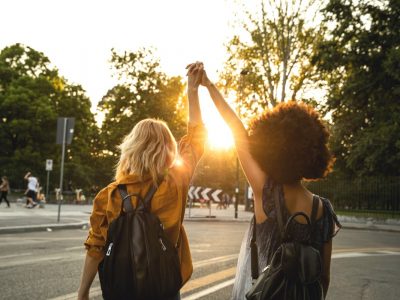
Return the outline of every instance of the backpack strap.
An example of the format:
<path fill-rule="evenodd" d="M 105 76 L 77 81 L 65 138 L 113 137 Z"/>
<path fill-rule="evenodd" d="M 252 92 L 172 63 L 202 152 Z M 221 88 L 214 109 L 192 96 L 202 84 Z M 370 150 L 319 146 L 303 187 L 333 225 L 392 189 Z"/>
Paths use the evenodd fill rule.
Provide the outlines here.
<path fill-rule="evenodd" d="M 315 195 L 313 195 L 313 201 L 311 215 L 310 223 L 311 223 L 310 241 L 312 242 L 314 240 L 315 232 L 315 223 L 317 215 L 319 204 L 319 197 L 318 197 Z"/>
<path fill-rule="evenodd" d="M 254 281 L 258 278 L 259 274 L 258 261 L 258 251 L 256 241 L 256 219 L 254 214 L 253 218 L 253 222 L 252 235 L 250 244 L 251 252 L 251 273 L 253 281 Z"/>
<path fill-rule="evenodd" d="M 280 234 L 281 242 L 283 242 L 285 233 L 285 231 L 283 223 L 282 212 L 280 200 L 282 193 L 281 195 L 280 190 L 277 185 L 276 187 L 275 185 L 273 192 L 273 196 L 275 205 L 277 221 L 278 225 L 278 229 Z"/>
<path fill-rule="evenodd" d="M 319 198 L 315 195 L 313 195 L 313 202 L 311 216 L 311 224 L 313 225 L 315 223 L 317 215 L 319 203 Z"/>
<path fill-rule="evenodd" d="M 176 246 L 177 249 L 180 248 L 181 242 L 181 228 L 184 220 L 186 205 L 186 201 L 184 204 L 182 203 L 181 217 L 180 220 L 181 220 L 180 225 L 178 236 L 177 242 L 175 246 Z"/>
<path fill-rule="evenodd" d="M 133 211 L 133 207 L 130 200 L 131 199 L 131 195 L 128 194 L 126 185 L 124 184 L 119 184 L 118 186 L 118 190 L 120 194 L 122 201 L 121 211 L 123 207 L 125 212 L 129 212 Z"/>
<path fill-rule="evenodd" d="M 151 201 L 154 195 L 157 190 L 157 187 L 154 185 L 153 184 L 145 196 L 143 203 L 144 207 L 147 211 L 150 211 L 150 207 Z"/>
<path fill-rule="evenodd" d="M 256 219 L 254 214 L 253 218 L 253 222 L 252 235 L 250 243 L 251 253 L 251 273 L 253 281 L 257 279 L 259 275 L 258 260 L 258 254 L 256 232 Z M 282 216 L 281 206 L 280 202 L 280 198 L 282 194 L 279 186 L 273 186 L 273 196 L 275 205 L 278 228 L 280 236 L 282 242 L 284 238 L 284 230 Z"/>

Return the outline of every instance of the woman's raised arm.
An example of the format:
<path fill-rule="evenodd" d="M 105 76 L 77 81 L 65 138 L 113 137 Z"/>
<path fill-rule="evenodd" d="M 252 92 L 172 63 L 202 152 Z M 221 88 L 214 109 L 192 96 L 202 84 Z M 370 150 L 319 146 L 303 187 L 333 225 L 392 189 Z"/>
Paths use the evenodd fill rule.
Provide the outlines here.
<path fill-rule="evenodd" d="M 244 172 L 250 185 L 253 190 L 255 198 L 255 209 L 256 219 L 258 223 L 263 222 L 267 217 L 264 212 L 262 206 L 262 192 L 266 179 L 266 174 L 261 169 L 250 153 L 249 137 L 247 131 L 239 118 L 225 100 L 215 85 L 209 80 L 205 71 L 203 71 L 201 83 L 203 85 L 207 88 L 212 99 L 217 109 L 224 120 L 228 125 L 232 131 L 238 156 Z"/>
<path fill-rule="evenodd" d="M 198 63 L 189 65 L 187 68 L 188 70 L 187 74 L 188 76 L 188 88 L 187 86 L 188 91 L 189 113 L 189 124 L 195 125 L 202 124 L 202 119 L 200 107 L 199 102 L 198 89 L 200 84 L 201 78 L 202 64 Z"/>
<path fill-rule="evenodd" d="M 179 154 L 182 164 L 175 169 L 179 171 L 189 186 L 189 184 L 198 162 L 204 151 L 204 143 L 206 136 L 206 132 L 202 120 L 199 102 L 198 89 L 201 78 L 201 74 L 198 70 L 201 66 L 196 64 L 192 64 L 187 67 L 188 69 L 187 76 L 188 74 L 188 85 L 187 87 L 189 107 L 189 121 L 187 134 L 179 141 Z"/>

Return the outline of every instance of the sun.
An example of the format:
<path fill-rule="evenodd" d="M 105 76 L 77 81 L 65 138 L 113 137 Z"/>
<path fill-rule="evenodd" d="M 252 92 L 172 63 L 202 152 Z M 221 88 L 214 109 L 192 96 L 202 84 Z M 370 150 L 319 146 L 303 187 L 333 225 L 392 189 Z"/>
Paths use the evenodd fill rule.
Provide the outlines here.
<path fill-rule="evenodd" d="M 208 131 L 208 143 L 210 146 L 210 148 L 225 150 L 230 149 L 234 147 L 234 140 L 231 132 L 227 125 L 223 122 L 224 121 L 220 118 L 205 120 L 205 124 Z"/>
<path fill-rule="evenodd" d="M 230 149 L 234 147 L 234 140 L 231 132 L 229 128 L 224 121 L 218 112 L 209 96 L 207 91 L 200 90 L 200 103 L 202 115 L 203 120 L 208 132 L 208 143 L 211 149 L 215 149 L 226 150 Z"/>

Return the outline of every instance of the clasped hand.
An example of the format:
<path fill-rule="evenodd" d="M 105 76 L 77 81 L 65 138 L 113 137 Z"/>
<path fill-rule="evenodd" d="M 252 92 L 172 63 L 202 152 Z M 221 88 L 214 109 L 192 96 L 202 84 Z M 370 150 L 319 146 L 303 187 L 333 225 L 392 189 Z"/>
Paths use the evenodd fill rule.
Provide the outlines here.
<path fill-rule="evenodd" d="M 199 85 L 208 86 L 212 83 L 211 82 L 207 76 L 206 72 L 204 69 L 204 64 L 201 62 L 197 61 L 197 62 L 189 64 L 186 68 L 188 71 L 187 70 L 188 82 L 188 89 L 198 89 Z"/>

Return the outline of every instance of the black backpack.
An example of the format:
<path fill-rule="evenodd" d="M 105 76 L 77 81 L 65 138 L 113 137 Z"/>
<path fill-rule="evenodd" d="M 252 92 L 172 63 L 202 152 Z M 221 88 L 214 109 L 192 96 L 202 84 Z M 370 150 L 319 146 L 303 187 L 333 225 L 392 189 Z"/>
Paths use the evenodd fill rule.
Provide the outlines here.
<path fill-rule="evenodd" d="M 251 271 L 254 284 L 245 297 L 249 300 L 284 300 L 288 299 L 305 300 L 320 300 L 324 299 L 322 287 L 320 280 L 322 272 L 322 263 L 319 251 L 311 245 L 314 234 L 315 221 L 319 202 L 318 198 L 314 195 L 311 219 L 303 212 L 298 212 L 289 217 L 284 228 L 283 225 L 278 193 L 275 192 L 274 200 L 277 211 L 278 228 L 280 232 L 281 244 L 274 253 L 270 263 L 259 276 L 258 269 L 258 252 L 256 242 L 256 230 L 255 217 L 253 220 L 253 232 L 251 242 Z M 290 241 L 288 234 L 288 227 L 295 217 L 301 215 L 306 219 L 309 230 L 309 240 L 302 242 Z"/>
<path fill-rule="evenodd" d="M 179 259 L 177 249 L 166 237 L 163 226 L 158 217 L 150 212 L 150 202 L 157 188 L 152 186 L 143 200 L 139 194 L 128 195 L 126 185 L 117 185 L 122 199 L 121 212 L 119 217 L 110 223 L 107 240 L 104 250 L 106 254 L 98 269 L 103 298 L 107 300 L 112 299 L 122 300 L 127 299 L 167 299 L 178 294 L 182 284 Z M 137 207 L 133 208 L 130 200 L 132 195 L 138 198 Z"/>

